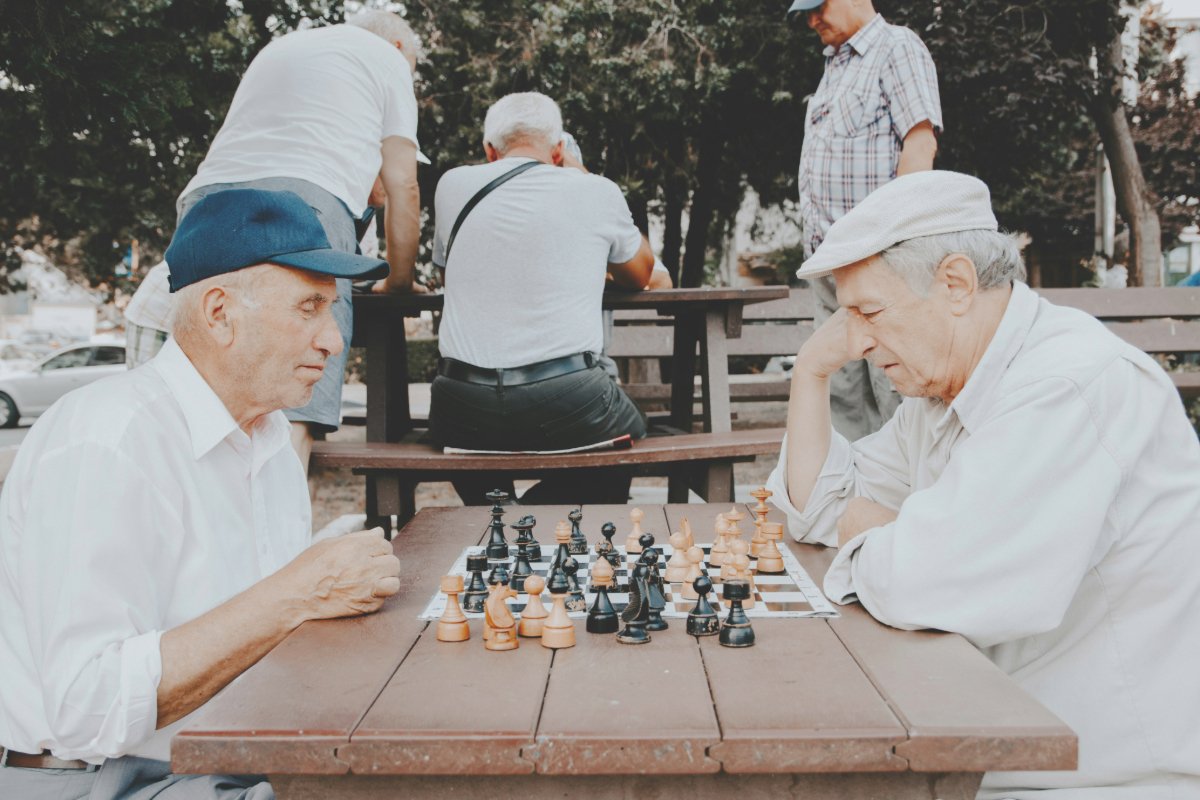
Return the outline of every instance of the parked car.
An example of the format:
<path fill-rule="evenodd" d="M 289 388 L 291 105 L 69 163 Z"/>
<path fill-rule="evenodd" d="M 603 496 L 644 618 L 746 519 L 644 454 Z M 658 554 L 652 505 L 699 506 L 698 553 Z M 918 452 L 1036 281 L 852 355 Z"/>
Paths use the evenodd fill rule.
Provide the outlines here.
<path fill-rule="evenodd" d="M 43 358 L 30 369 L 14 371 L 0 376 L 0 428 L 10 428 L 16 426 L 21 417 L 35 417 L 47 410 L 52 404 L 69 391 L 109 375 L 117 374 L 125 370 L 125 346 L 84 344 L 70 347 Z"/>

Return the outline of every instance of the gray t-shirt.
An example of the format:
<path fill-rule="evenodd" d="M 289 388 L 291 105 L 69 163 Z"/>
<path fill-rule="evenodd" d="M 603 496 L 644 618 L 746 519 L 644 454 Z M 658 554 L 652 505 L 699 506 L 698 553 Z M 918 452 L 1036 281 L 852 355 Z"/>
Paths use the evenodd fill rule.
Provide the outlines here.
<path fill-rule="evenodd" d="M 446 267 L 445 308 L 439 336 L 441 354 L 483 368 L 512 368 L 581 352 L 600 353 L 603 347 L 601 303 L 608 263 L 626 263 L 637 254 L 642 239 L 619 186 L 604 177 L 549 165 L 535 167 L 495 189 L 472 210 L 457 234 L 448 265 L 444 261 L 445 243 L 462 208 L 481 187 L 529 158 L 506 158 L 488 164 L 459 167 L 444 174 L 435 193 L 436 226 L 433 259 L 436 265 Z"/>

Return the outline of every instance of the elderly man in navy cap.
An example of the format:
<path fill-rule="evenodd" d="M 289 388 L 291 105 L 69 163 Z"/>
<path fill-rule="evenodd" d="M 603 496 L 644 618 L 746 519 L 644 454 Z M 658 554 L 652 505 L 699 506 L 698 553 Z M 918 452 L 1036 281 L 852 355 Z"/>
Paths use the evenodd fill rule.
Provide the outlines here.
<path fill-rule="evenodd" d="M 887 23 L 875 10 L 871 0 L 794 0 L 787 15 L 790 22 L 802 20 L 817 34 L 824 49 L 824 74 L 808 102 L 798 177 L 799 206 L 805 256 L 811 257 L 831 225 L 878 187 L 898 176 L 932 168 L 937 147 L 936 134 L 943 126 L 935 66 L 926 47 L 913 30 Z M 897 408 L 900 399 L 883 373 L 868 364 L 855 363 L 838 372 L 833 379 L 834 425 L 842 434 L 853 440 L 878 430 Z M 818 323 L 838 309 L 832 281 L 822 278 L 813 281 Z"/>
<path fill-rule="evenodd" d="M 1152 800 L 1200 796 L 1200 626 L 1196 622 L 1200 572 L 1200 447 L 1171 381 L 1158 364 L 1083 312 L 1051 305 L 1023 284 L 1024 270 L 1014 237 L 999 232 L 985 184 L 963 174 L 929 171 L 896 178 L 834 224 L 821 246 L 797 274 L 806 277 L 833 273 L 840 309 L 798 350 L 792 382 L 787 435 L 770 485 L 796 539 L 840 547 L 825 580 L 825 590 L 836 603 L 857 599 L 877 620 L 902 629 L 933 628 L 962 634 L 1077 732 L 1080 740 L 1078 772 L 988 773 L 981 798 L 1122 798 Z M 905 398 L 894 417 L 875 434 L 852 443 L 830 428 L 830 375 L 859 358 L 882 368 Z"/>
<path fill-rule="evenodd" d="M 387 262 L 333 250 L 310 205 L 293 193 L 238 189 L 208 195 L 184 218 L 167 253 L 177 305 L 173 337 L 146 366 L 69 393 L 39 419 L 23 442 L 0 501 L 0 798 L 265 799 L 274 793 L 260 776 L 172 776 L 167 763 L 170 737 L 192 713 L 304 621 L 372 612 L 399 589 L 398 560 L 378 529 L 310 545 L 311 519 L 303 468 L 289 441 L 289 424 L 281 409 L 304 404 L 342 340 L 331 310 L 339 278 L 384 277 Z"/>

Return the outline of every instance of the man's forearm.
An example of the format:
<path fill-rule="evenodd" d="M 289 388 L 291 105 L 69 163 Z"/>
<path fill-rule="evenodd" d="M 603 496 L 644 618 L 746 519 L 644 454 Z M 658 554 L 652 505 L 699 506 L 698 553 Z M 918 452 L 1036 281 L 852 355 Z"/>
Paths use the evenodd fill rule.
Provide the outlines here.
<path fill-rule="evenodd" d="M 828 456 L 831 440 L 830 382 L 828 377 L 818 377 L 800 369 L 799 358 L 792 377 L 787 419 L 787 480 L 789 499 L 796 509 L 803 511 L 820 475 L 820 471 Z"/>
<path fill-rule="evenodd" d="M 389 290 L 408 291 L 413 285 L 420 233 L 420 207 L 419 186 L 415 180 L 401 187 L 397 196 L 389 192 L 385 213 L 385 232 L 387 243 L 386 255 L 390 270 L 386 283 Z"/>
<path fill-rule="evenodd" d="M 254 664 L 307 618 L 300 601 L 290 601 L 272 590 L 269 580 L 257 584 L 197 618 L 164 633 L 160 641 L 162 672 L 157 694 L 157 727 L 161 728 L 181 718 L 205 703 L 237 676 Z"/>
<path fill-rule="evenodd" d="M 915 126 L 906 136 L 903 142 L 897 169 L 898 176 L 932 169 L 937 150 L 937 138 L 931 123 L 927 120 Z"/>

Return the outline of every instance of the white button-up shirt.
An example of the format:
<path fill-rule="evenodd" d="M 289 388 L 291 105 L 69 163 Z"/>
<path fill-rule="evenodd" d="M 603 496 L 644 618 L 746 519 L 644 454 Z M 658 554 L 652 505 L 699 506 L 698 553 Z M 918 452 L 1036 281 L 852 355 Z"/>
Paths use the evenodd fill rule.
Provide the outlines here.
<path fill-rule="evenodd" d="M 71 392 L 41 417 L 24 440 L 0 499 L 0 745 L 22 752 L 52 751 L 57 757 L 93 761 L 129 754 L 168 759 L 170 736 L 187 718 L 156 732 L 156 694 L 162 671 L 159 644 L 162 633 L 198 617 L 280 568 L 305 548 L 311 537 L 311 508 L 301 465 L 289 443 L 289 426 L 281 411 L 262 418 L 247 436 L 177 344 L 171 339 L 155 359 L 143 367 Z"/>
<path fill-rule="evenodd" d="M 949 408 L 938 400 L 909 398 L 881 431 L 851 444 L 837 434 L 803 513 L 787 500 L 785 449 L 769 483 L 775 504 L 786 512 L 793 537 L 835 546 L 837 521 L 851 496 L 863 496 L 899 511 L 896 521 L 862 533 L 838 553 L 825 579 L 825 590 L 836 603 L 858 599 L 876 619 L 902 629 L 934 628 L 962 634 L 1077 733 L 1081 742 L 1078 772 L 988 773 L 980 797 L 1160 800 L 1200 797 L 1200 445 L 1170 380 L 1156 363 L 1080 311 L 1053 306 L 1018 283 L 998 330 L 973 374 Z"/>

